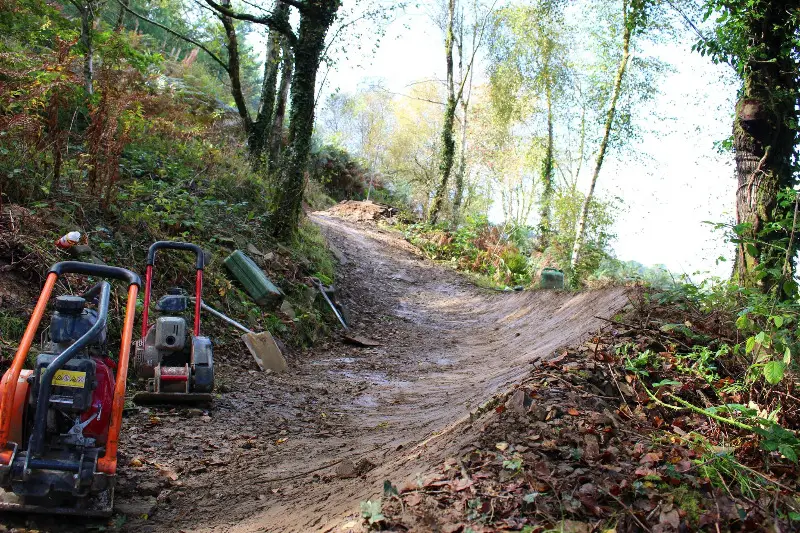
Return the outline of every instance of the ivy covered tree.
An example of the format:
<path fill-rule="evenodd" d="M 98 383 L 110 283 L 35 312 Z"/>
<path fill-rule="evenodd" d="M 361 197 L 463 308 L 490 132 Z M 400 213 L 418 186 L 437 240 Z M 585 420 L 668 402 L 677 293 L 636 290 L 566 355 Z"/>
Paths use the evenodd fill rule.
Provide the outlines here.
<path fill-rule="evenodd" d="M 794 260 L 798 247 L 798 238 L 794 235 L 797 209 L 797 196 L 794 189 L 797 182 L 796 165 L 798 134 L 797 104 L 800 93 L 798 54 L 800 41 L 800 0 L 788 0 L 778 2 L 767 0 L 709 0 L 706 4 L 706 18 L 717 15 L 714 36 L 701 39 L 697 46 L 701 53 L 710 55 L 714 61 L 728 63 L 735 68 L 742 82 L 736 107 L 733 128 L 733 147 L 735 154 L 737 183 L 736 200 L 737 226 L 737 255 L 734 275 L 740 285 L 773 293 L 784 299 L 796 294 L 796 286 L 793 281 Z"/>
<path fill-rule="evenodd" d="M 555 108 L 563 98 L 565 89 L 570 84 L 574 84 L 573 75 L 566 52 L 563 4 L 562 0 L 538 0 L 527 5 L 510 6 L 498 11 L 495 18 L 490 50 L 492 59 L 491 76 L 493 100 L 501 115 L 519 114 L 521 110 L 514 107 L 537 107 L 530 102 L 542 102 L 541 110 L 546 126 L 546 133 L 542 136 L 544 141 L 544 154 L 541 160 L 540 182 L 542 191 L 539 206 L 539 221 L 538 228 L 541 249 L 548 247 L 551 231 L 552 204 L 555 187 L 556 156 L 555 151 Z"/>

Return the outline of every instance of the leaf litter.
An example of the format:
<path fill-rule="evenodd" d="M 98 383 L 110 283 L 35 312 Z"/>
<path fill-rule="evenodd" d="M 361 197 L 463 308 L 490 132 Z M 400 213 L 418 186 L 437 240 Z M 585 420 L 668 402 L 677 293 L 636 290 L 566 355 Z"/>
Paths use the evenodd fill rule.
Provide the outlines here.
<path fill-rule="evenodd" d="M 679 327 L 659 327 L 659 314 L 670 314 L 661 308 L 635 327 L 613 322 L 580 348 L 563 350 L 553 360 L 535 362 L 529 376 L 506 395 L 493 409 L 483 409 L 471 417 L 476 441 L 427 475 L 401 487 L 400 496 L 384 502 L 381 520 L 368 527 L 392 531 L 443 531 L 460 532 L 521 531 L 528 533 L 551 531 L 575 532 L 800 531 L 800 500 L 797 493 L 798 470 L 792 445 L 770 447 L 771 436 L 749 432 L 708 416 L 717 404 L 746 401 L 745 393 L 729 391 L 733 378 L 720 371 L 714 382 L 687 370 L 680 353 L 698 320 L 681 322 Z M 637 357 L 658 353 L 643 364 Z"/>

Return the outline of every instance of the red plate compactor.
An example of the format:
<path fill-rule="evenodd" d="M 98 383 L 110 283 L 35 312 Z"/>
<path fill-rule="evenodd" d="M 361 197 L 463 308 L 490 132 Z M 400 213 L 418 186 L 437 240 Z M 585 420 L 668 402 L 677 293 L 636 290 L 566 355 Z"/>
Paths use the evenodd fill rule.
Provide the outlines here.
<path fill-rule="evenodd" d="M 200 334 L 200 316 L 202 300 L 204 252 L 198 245 L 180 242 L 160 241 L 150 245 L 147 258 L 142 327 L 142 336 L 135 346 L 134 366 L 138 377 L 147 379 L 147 391 L 137 393 L 132 400 L 139 404 L 172 404 L 176 403 L 205 404 L 213 401 L 214 373 L 211 339 Z M 173 288 L 157 302 L 156 309 L 160 314 L 153 325 L 148 324 L 149 309 L 154 265 L 157 251 L 163 249 L 178 250 L 194 252 L 196 259 L 196 271 L 193 328 L 189 333 L 185 318 L 179 315 L 189 308 L 190 298 L 179 288 Z"/>
<path fill-rule="evenodd" d="M 7 510 L 88 516 L 110 516 L 112 511 L 118 447 L 125 398 L 126 380 L 140 278 L 132 272 L 121 268 L 76 262 L 62 262 L 52 266 L 10 368 L 0 382 L 0 511 Z M 77 274 L 104 279 L 116 279 L 128 283 L 128 294 L 117 363 L 108 357 L 107 322 L 111 287 L 108 281 L 101 281 L 81 296 L 65 295 L 56 297 L 49 329 L 49 339 L 35 360 L 34 371 L 23 368 L 57 280 L 63 274 Z M 87 308 L 88 303 L 96 303 L 96 309 Z"/>

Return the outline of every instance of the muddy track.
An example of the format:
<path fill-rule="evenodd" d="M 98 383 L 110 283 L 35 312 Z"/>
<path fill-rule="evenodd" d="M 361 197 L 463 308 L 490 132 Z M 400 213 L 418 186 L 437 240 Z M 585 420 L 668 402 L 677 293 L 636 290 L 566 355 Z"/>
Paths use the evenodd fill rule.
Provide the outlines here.
<path fill-rule="evenodd" d="M 476 288 L 450 269 L 422 259 L 408 243 L 389 232 L 316 214 L 312 217 L 342 258 L 338 288 L 357 332 L 382 342 L 377 348 L 356 348 L 334 341 L 291 358 L 291 371 L 280 376 L 255 373 L 249 355 L 241 353 L 223 359 L 220 372 L 225 392 L 209 413 L 159 409 L 135 413 L 126 420 L 123 436 L 118 506 L 139 505 L 148 518 L 131 516 L 121 529 L 132 532 L 281 532 L 341 529 L 360 501 L 380 492 L 384 479 L 400 482 L 428 469 L 461 444 L 470 411 L 526 374 L 532 360 L 554 356 L 559 347 L 577 343 L 599 327 L 597 316 L 611 316 L 628 302 L 622 288 L 573 295 L 553 292 L 500 293 Z M 35 522 L 30 526 L 45 530 L 85 530 L 78 523 Z M 363 470 L 360 477 L 346 478 L 335 472 L 350 460 Z"/>

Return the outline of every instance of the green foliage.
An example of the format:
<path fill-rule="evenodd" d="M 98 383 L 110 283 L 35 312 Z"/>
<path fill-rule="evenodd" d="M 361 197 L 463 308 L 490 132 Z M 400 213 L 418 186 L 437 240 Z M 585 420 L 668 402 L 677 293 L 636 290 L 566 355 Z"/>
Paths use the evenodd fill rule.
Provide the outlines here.
<path fill-rule="evenodd" d="M 382 513 L 382 505 L 380 500 L 370 500 L 360 503 L 361 511 L 361 516 L 367 521 L 370 526 L 375 526 L 386 520 L 386 518 Z"/>
<path fill-rule="evenodd" d="M 303 263 L 307 263 L 314 266 L 313 275 L 321 280 L 324 284 L 330 284 L 334 281 L 336 263 L 332 253 L 328 250 L 326 241 L 317 225 L 304 220 L 301 224 L 292 244 L 292 251 L 299 262 Z"/>
<path fill-rule="evenodd" d="M 468 217 L 464 224 L 451 232 L 443 226 L 433 226 L 426 224 L 411 225 L 406 228 L 406 238 L 425 252 L 432 259 L 448 261 L 458 269 L 477 274 L 495 286 L 528 285 L 531 280 L 527 254 L 531 251 L 532 244 L 528 236 L 530 228 L 511 226 L 498 226 L 490 224 L 485 217 Z"/>
<path fill-rule="evenodd" d="M 610 201 L 597 198 L 593 198 L 590 204 L 585 230 L 582 250 L 579 261 L 574 270 L 568 274 L 571 285 L 581 285 L 592 273 L 597 271 L 602 263 L 609 258 L 609 249 L 611 241 L 615 238 L 612 229 L 618 207 L 618 201 Z M 574 190 L 557 189 L 554 197 L 551 244 L 544 253 L 552 258 L 555 265 L 565 271 L 569 271 L 572 248 L 576 232 L 576 227 L 584 199 L 582 194 Z"/>
<path fill-rule="evenodd" d="M 728 63 L 735 68 L 741 76 L 745 76 L 748 63 L 755 61 L 776 61 L 765 43 L 749 39 L 751 28 L 759 22 L 765 20 L 767 12 L 775 6 L 768 0 L 705 0 L 704 5 L 705 9 L 704 20 L 714 19 L 715 24 L 713 34 L 700 40 L 694 45 L 694 49 L 718 62 Z M 787 10 L 784 24 L 770 27 L 772 40 L 788 43 L 782 52 L 791 56 L 800 45 L 800 37 L 797 33 L 800 16 L 796 10 Z"/>
<path fill-rule="evenodd" d="M 12 340 L 21 338 L 23 334 L 27 323 L 24 318 L 14 313 L 3 310 L 0 310 L 0 339 L 8 340 Z"/>
<path fill-rule="evenodd" d="M 596 269 L 588 275 L 586 282 L 591 286 L 602 285 L 610 283 L 623 283 L 640 282 L 657 289 L 664 289 L 674 284 L 674 279 L 664 265 L 657 265 L 651 268 L 634 261 L 621 261 L 610 256 L 602 259 Z"/>
<path fill-rule="evenodd" d="M 68 16 L 71 6 L 61 12 L 35 0 L 19 0 L 0 16 L 0 186 L 3 203 L 22 204 L 40 223 L 24 227 L 24 269 L 33 273 L 64 257 L 51 243 L 66 230 L 78 229 L 87 236 L 97 260 L 133 268 L 143 264 L 146 247 L 155 240 L 178 239 L 199 243 L 214 257 L 206 271 L 206 299 L 255 330 L 268 329 L 293 345 L 311 344 L 325 331 L 323 317 L 305 284 L 310 274 L 332 283 L 335 265 L 318 230 L 305 225 L 289 247 L 280 248 L 268 236 L 271 222 L 265 212 L 271 189 L 266 177 L 253 172 L 242 147 L 244 140 L 225 125 L 227 92 L 203 58 L 177 62 L 181 49 L 145 25 L 138 33 L 111 31 L 119 9 L 98 12 L 92 37 L 95 51 L 94 94 L 87 95 L 81 75 L 84 49 L 78 42 L 80 21 Z M 285 291 L 297 314 L 294 320 L 262 310 L 230 280 L 220 261 L 234 249 L 246 248 L 249 243 L 264 251 L 274 250 L 277 265 L 263 264 L 273 281 Z M 132 0 L 131 5 L 197 36 L 199 41 L 219 41 L 219 35 L 202 33 L 217 26 L 201 19 L 187 23 L 178 2 L 157 6 Z M 192 262 L 180 256 L 161 264 L 156 284 L 189 285 L 193 279 Z M 21 338 L 20 322 L 3 310 L 0 319 L 3 340 Z M 113 315 L 109 326 L 118 333 L 119 317 Z M 126 17 L 125 24 L 136 25 L 132 17 Z M 224 345 L 227 333 L 219 333 Z M 251 80 L 254 93 L 260 88 Z"/>
<path fill-rule="evenodd" d="M 795 382 L 797 367 L 794 355 L 800 347 L 800 333 L 797 328 L 800 310 L 796 302 L 784 300 L 755 289 L 746 289 L 730 282 L 707 280 L 699 284 L 676 283 L 654 296 L 655 303 L 695 315 L 694 321 L 712 320 L 729 331 L 723 339 L 697 332 L 698 327 L 689 322 L 665 324 L 660 328 L 662 332 L 679 339 L 680 343 L 666 344 L 673 353 L 638 352 L 635 346 L 625 350 L 628 370 L 644 379 L 661 374 L 665 365 L 677 372 L 679 381 L 670 380 L 651 383 L 650 387 L 672 387 L 676 391 L 691 391 L 698 387 L 698 377 L 705 385 L 702 390 L 716 394 L 718 405 L 700 408 L 672 393 L 666 393 L 679 406 L 707 416 L 718 422 L 757 437 L 762 450 L 796 464 L 800 450 L 800 438 L 788 428 L 796 424 L 794 397 L 773 393 L 786 382 Z M 751 471 L 742 467 L 730 454 L 715 452 L 708 446 L 709 454 L 702 464 L 702 471 L 715 482 L 725 478 L 734 478 L 746 494 L 755 493 L 754 479 Z"/>
<path fill-rule="evenodd" d="M 325 145 L 312 154 L 309 177 L 322 185 L 329 196 L 337 201 L 348 199 L 360 199 L 364 197 L 371 181 L 374 183 L 375 177 L 370 171 L 344 149 L 329 145 Z"/>
<path fill-rule="evenodd" d="M 797 149 L 800 132 L 797 121 L 796 104 L 800 95 L 800 81 L 795 74 L 800 66 L 797 53 L 800 47 L 800 5 L 796 1 L 779 3 L 763 0 L 705 0 L 704 20 L 714 20 L 713 33 L 702 37 L 693 48 L 718 63 L 727 63 L 735 68 L 742 82 L 734 122 L 733 146 L 738 154 L 737 173 L 739 188 L 736 219 L 742 223 L 732 227 L 738 250 L 736 274 L 741 285 L 771 292 L 784 299 L 795 298 L 796 286 L 792 278 L 799 241 L 793 238 L 797 209 Z M 759 194 L 745 200 L 742 189 L 754 173 L 760 176 Z M 749 158 L 759 159 L 758 167 L 754 170 L 741 163 Z M 757 116 L 745 117 L 743 113 L 751 107 L 757 110 Z"/>

